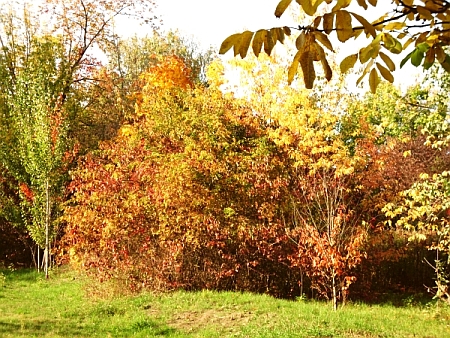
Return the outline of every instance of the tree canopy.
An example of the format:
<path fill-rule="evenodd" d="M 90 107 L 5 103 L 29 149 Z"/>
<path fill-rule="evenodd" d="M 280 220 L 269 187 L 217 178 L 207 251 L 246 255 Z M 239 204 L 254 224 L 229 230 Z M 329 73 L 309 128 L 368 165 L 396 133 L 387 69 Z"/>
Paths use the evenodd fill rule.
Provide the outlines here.
<path fill-rule="evenodd" d="M 233 34 L 224 40 L 220 48 L 220 53 L 224 54 L 233 48 L 234 54 L 246 58 L 250 46 L 257 57 L 263 49 L 269 56 L 277 42 L 284 43 L 286 36 L 294 35 L 294 31 L 298 32 L 294 45 L 297 50 L 288 71 L 288 82 L 292 83 L 300 65 L 306 88 L 312 89 L 316 75 L 315 62 L 321 62 L 325 79 L 330 80 L 332 76 L 332 70 L 329 65 L 330 53 L 334 52 L 334 39 L 329 37 L 335 32 L 338 42 L 347 43 L 363 34 L 369 39 L 369 43 L 365 46 L 344 58 L 340 65 L 340 70 L 344 73 L 355 66 L 358 60 L 364 66 L 363 71 L 357 82 L 358 85 L 365 76 L 369 75 L 370 90 L 374 93 L 382 77 L 391 83 L 395 80 L 392 73 L 398 67 L 388 54 L 400 54 L 411 46 L 414 48 L 399 63 L 400 69 L 408 60 L 416 67 L 420 66 L 427 69 L 437 62 L 448 72 L 450 71 L 450 58 L 445 49 L 450 43 L 450 2 L 443 0 L 393 0 L 387 12 L 369 23 L 368 14 L 369 7 L 379 8 L 387 3 L 373 0 L 281 0 L 275 10 L 275 16 L 280 18 L 295 1 L 311 19 L 308 23 L 301 22 L 298 27 L 277 27 Z M 365 9 L 365 14 L 359 14 L 348 9 Z"/>

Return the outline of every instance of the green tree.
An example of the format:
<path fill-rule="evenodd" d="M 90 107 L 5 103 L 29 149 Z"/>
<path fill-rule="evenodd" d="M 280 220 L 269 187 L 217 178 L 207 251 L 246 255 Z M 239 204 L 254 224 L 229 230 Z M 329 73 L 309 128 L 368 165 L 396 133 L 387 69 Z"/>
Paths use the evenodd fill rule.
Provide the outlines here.
<path fill-rule="evenodd" d="M 50 243 L 56 234 L 55 220 L 58 200 L 61 196 L 66 178 L 64 171 L 67 159 L 66 152 L 69 148 L 67 136 L 67 120 L 62 103 L 63 98 L 54 94 L 62 92 L 60 83 L 49 80 L 59 75 L 60 80 L 64 73 L 58 72 L 58 67 L 65 68 L 58 59 L 62 57 L 63 46 L 60 42 L 50 37 L 33 40 L 33 48 L 28 55 L 27 67 L 19 72 L 15 72 L 14 87 L 8 87 L 9 91 L 3 94 L 7 119 L 8 135 L 2 139 L 0 150 L 0 161 L 19 184 L 22 210 L 22 218 L 32 238 L 44 251 L 45 272 L 48 276 L 48 265 L 50 256 Z"/>
<path fill-rule="evenodd" d="M 1 91 L 0 96 L 2 113 L 0 119 L 0 157 L 3 166 L 16 181 L 21 201 L 20 213 L 29 233 L 40 247 L 45 247 L 45 261 L 47 274 L 50 252 L 49 247 L 50 241 L 55 235 L 57 226 L 54 222 L 61 198 L 62 190 L 67 178 L 68 164 L 73 156 L 69 140 L 75 115 L 85 108 L 86 101 L 81 100 L 79 93 L 88 86 L 98 80 L 92 77 L 100 66 L 90 52 L 96 46 L 103 48 L 114 38 L 113 21 L 118 15 L 131 14 L 145 20 L 152 7 L 152 3 L 144 1 L 116 1 L 108 0 L 100 1 L 78 0 L 69 1 L 49 0 L 43 2 L 42 6 L 23 5 L 22 15 L 18 15 L 13 5 L 4 7 L 0 13 L 0 53 Z M 17 220 L 17 208 L 9 208 L 10 220 Z M 40 24 L 43 18 L 48 20 L 45 26 Z"/>
<path fill-rule="evenodd" d="M 428 156 L 433 155 L 432 159 L 421 172 L 416 174 L 418 178 L 400 193 L 398 198 L 386 204 L 383 210 L 388 219 L 388 223 L 398 228 L 404 228 L 410 233 L 410 241 L 424 242 L 430 250 L 436 250 L 435 262 L 428 262 L 436 274 L 436 282 L 435 291 L 437 297 L 450 302 L 449 282 L 450 272 L 450 225 L 448 221 L 450 205 L 450 188 L 448 154 L 449 150 L 450 130 L 447 113 L 449 102 L 448 96 L 444 92 L 449 86 L 450 78 L 447 73 L 434 68 L 428 75 L 429 93 L 420 104 L 421 109 L 429 112 L 429 119 L 421 126 L 422 142 Z M 414 155 L 414 149 L 407 154 Z M 420 167 L 421 163 L 413 167 Z"/>

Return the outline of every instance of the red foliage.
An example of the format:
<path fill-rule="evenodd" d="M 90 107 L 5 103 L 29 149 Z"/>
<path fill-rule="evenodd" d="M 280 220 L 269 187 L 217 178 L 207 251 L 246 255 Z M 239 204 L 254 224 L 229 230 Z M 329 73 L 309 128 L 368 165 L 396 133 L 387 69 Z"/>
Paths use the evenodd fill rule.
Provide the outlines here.
<path fill-rule="evenodd" d="M 34 193 L 31 189 L 27 184 L 22 182 L 22 183 L 19 184 L 19 188 L 20 190 L 24 195 L 29 202 L 33 202 L 34 198 Z"/>

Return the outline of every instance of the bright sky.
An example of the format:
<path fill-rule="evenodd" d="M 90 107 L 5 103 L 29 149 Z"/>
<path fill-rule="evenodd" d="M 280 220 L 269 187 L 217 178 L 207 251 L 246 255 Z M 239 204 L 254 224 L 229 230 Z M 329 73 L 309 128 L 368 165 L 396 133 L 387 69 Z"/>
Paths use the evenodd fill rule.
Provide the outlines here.
<path fill-rule="evenodd" d="M 269 28 L 277 26 L 297 26 L 287 11 L 279 20 L 273 15 L 279 0 L 177 0 L 159 0 L 157 13 L 163 21 L 163 29 L 177 29 L 184 35 L 192 37 L 204 48 L 212 46 L 217 52 L 222 41 L 231 34 L 243 31 L 247 29 L 253 31 L 263 28 Z M 402 70 L 394 72 L 395 83 L 404 87 L 413 83 L 417 75 L 421 73 L 421 68 L 406 66 Z M 355 53 L 364 45 L 364 41 L 360 38 L 355 42 L 351 40 L 340 46 L 343 51 L 342 56 L 337 57 L 341 59 L 351 53 Z M 364 12 L 359 6 L 355 11 L 374 20 L 390 9 L 388 5 L 377 9 L 371 8 Z M 407 53 L 402 53 L 401 57 L 393 58 L 398 65 L 400 61 Z M 297 4 L 293 4 L 294 8 L 298 8 Z M 280 45 L 275 48 L 285 48 Z"/>
<path fill-rule="evenodd" d="M 274 15 L 275 9 L 280 0 L 156 0 L 157 4 L 156 15 L 163 20 L 163 30 L 179 30 L 182 35 L 190 37 L 202 47 L 206 49 L 211 47 L 218 52 L 221 43 L 225 38 L 234 33 L 241 32 L 247 29 L 253 31 L 263 28 L 268 28 L 287 25 L 293 27 L 298 25 L 291 17 L 290 13 L 286 12 L 279 20 Z M 117 30 L 122 36 L 144 35 L 152 33 L 144 27 L 127 19 L 126 23 L 118 22 Z M 394 73 L 397 84 L 405 85 L 412 82 L 415 75 L 422 71 L 411 66 Z M 338 60 L 352 53 L 356 53 L 363 45 L 361 39 L 347 41 L 340 49 L 344 51 L 338 55 Z M 384 0 L 388 6 L 381 6 L 377 9 L 371 8 L 366 12 L 359 7 L 354 11 L 365 16 L 369 15 L 371 19 L 375 19 L 389 9 L 390 1 Z M 0 0 L 0 4 L 8 3 L 12 0 Z M 19 0 L 34 3 L 40 0 Z M 299 7 L 294 3 L 289 7 L 298 9 Z M 398 64 L 401 58 L 397 58 L 393 60 Z M 285 47 L 276 45 L 276 49 Z M 336 47 L 340 44 L 332 42 Z M 231 51 L 227 55 L 232 56 Z M 285 48 L 292 48 L 292 45 Z"/>
<path fill-rule="evenodd" d="M 176 28 L 186 35 L 195 37 L 204 47 L 212 46 L 218 49 L 222 41 L 228 36 L 234 33 L 244 31 L 245 29 L 254 30 L 262 28 L 270 28 L 274 26 L 280 26 L 292 23 L 287 14 L 280 19 L 275 18 L 274 11 L 279 1 L 280 0 L 189 0 L 159 0 L 157 13 L 161 15 L 163 22 L 164 28 Z"/>

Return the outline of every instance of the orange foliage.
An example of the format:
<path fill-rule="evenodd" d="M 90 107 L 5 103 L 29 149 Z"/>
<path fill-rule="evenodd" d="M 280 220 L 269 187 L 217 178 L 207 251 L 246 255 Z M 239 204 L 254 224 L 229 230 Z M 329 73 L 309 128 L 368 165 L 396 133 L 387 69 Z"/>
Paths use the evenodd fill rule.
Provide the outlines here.
<path fill-rule="evenodd" d="M 20 191 L 24 194 L 28 202 L 33 202 L 35 195 L 34 197 L 34 193 L 29 186 L 25 183 L 20 183 L 19 186 Z"/>
<path fill-rule="evenodd" d="M 183 59 L 175 55 L 171 55 L 166 57 L 159 63 L 149 68 L 149 70 L 141 77 L 145 84 L 144 89 L 144 94 L 146 91 L 161 90 L 169 90 L 173 88 L 186 89 L 193 86 L 191 75 L 191 71 L 186 64 Z"/>

